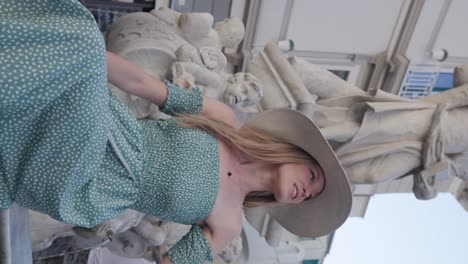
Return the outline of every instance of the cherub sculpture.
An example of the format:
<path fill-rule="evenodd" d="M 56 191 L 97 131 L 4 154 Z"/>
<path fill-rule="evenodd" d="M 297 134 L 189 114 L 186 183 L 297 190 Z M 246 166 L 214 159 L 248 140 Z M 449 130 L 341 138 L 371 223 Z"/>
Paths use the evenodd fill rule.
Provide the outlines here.
<path fill-rule="evenodd" d="M 66 224 L 59 221 L 55 220 L 44 214 L 29 210 L 30 222 L 30 233 L 33 252 L 38 252 L 47 249 L 55 239 L 62 237 L 75 237 L 78 239 L 86 239 L 107 248 L 113 253 L 119 256 L 130 258 L 144 258 L 150 261 L 159 260 L 163 253 L 168 250 L 190 230 L 191 226 L 176 223 L 164 220 L 132 210 L 128 210 L 120 216 L 109 220 L 92 228 L 84 228 Z M 242 243 L 240 236 L 238 238 L 232 241 L 218 254 L 225 262 L 229 263 L 241 255 Z"/>
<path fill-rule="evenodd" d="M 139 12 L 124 15 L 114 22 L 110 27 L 106 43 L 109 50 L 140 66 L 149 74 L 157 78 L 170 78 L 172 72 L 175 83 L 185 80 L 192 86 L 196 85 L 204 90 L 205 95 L 219 99 L 236 108 L 236 110 L 255 104 L 262 95 L 261 83 L 254 77 L 248 74 L 234 77 L 224 72 L 227 62 L 226 58 L 220 49 L 225 48 L 232 49 L 236 48 L 242 40 L 245 32 L 244 27 L 240 19 L 236 18 L 229 18 L 215 24 L 213 29 L 213 16 L 207 13 L 186 13 L 182 14 L 167 8 L 160 8 L 149 13 Z M 110 85 L 112 92 L 127 105 L 137 118 L 169 118 L 159 111 L 156 106 L 145 100 L 125 93 L 117 88 Z"/>
<path fill-rule="evenodd" d="M 149 261 L 157 261 L 161 260 L 162 255 L 180 240 L 190 229 L 191 225 L 185 225 L 163 220 L 153 216 L 145 215 L 138 224 L 131 227 L 123 232 L 118 232 L 112 238 L 110 242 L 105 245 L 110 251 L 119 256 L 130 258 L 144 258 Z M 225 262 L 230 263 L 240 255 L 242 247 L 241 237 L 232 241 L 218 254 Z M 105 230 L 103 226 L 94 229 Z M 115 220 L 112 224 L 116 224 Z"/>
<path fill-rule="evenodd" d="M 177 61 L 172 64 L 171 68 L 172 78 L 175 83 L 181 83 L 184 81 L 188 82 L 190 87 L 196 86 L 202 89 L 205 95 L 218 99 L 239 110 L 257 103 L 263 94 L 263 87 L 260 81 L 256 77 L 249 73 L 244 73 L 228 74 L 222 71 L 226 64 L 226 58 L 221 52 L 215 49 L 206 47 L 202 48 L 198 51 L 193 47 L 183 45 L 176 51 Z"/>

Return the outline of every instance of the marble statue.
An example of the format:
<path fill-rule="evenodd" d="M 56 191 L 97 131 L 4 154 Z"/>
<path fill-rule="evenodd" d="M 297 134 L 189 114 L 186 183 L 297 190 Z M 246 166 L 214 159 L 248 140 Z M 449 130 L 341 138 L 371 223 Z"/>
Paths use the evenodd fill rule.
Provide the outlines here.
<path fill-rule="evenodd" d="M 420 199 L 429 199 L 435 197 L 437 193 L 435 187 L 437 174 L 449 170 L 458 177 L 468 180 L 468 167 L 466 162 L 468 158 L 468 137 L 465 132 L 466 128 L 464 123 L 460 123 L 458 120 L 468 117 L 468 85 L 462 86 L 447 92 L 417 100 L 406 99 L 380 91 L 374 96 L 370 96 L 358 88 L 353 87 L 336 76 L 298 58 L 291 58 L 290 62 L 294 69 L 298 72 L 309 91 L 318 95 L 316 110 L 311 115 L 333 147 L 353 183 L 376 183 L 395 179 L 412 173 L 414 180 L 413 193 Z M 329 92 L 324 92 L 327 88 Z"/>
<path fill-rule="evenodd" d="M 190 226 L 162 220 L 153 216 L 145 215 L 137 225 L 123 232 L 118 233 L 106 246 L 113 253 L 120 256 L 130 258 L 144 258 L 150 261 L 159 260 L 162 254 L 175 244 L 179 240 L 190 230 Z"/>
<path fill-rule="evenodd" d="M 414 179 L 413 191 L 418 199 L 429 199 L 435 197 L 437 193 L 435 187 L 438 175 L 448 171 L 464 180 L 468 179 L 468 136 L 466 124 L 460 121 L 468 118 L 468 83 L 442 93 L 417 100 L 407 99 L 381 91 L 373 97 L 362 90 L 347 83 L 331 73 L 299 58 L 289 58 L 289 67 L 275 57 L 284 56 L 280 50 L 271 43 L 265 49 L 262 60 L 270 60 L 274 71 L 288 72 L 288 76 L 279 75 L 282 83 L 287 83 L 286 90 L 295 101 L 291 106 L 303 112 L 313 119 L 329 142 L 353 183 L 364 184 L 372 184 L 391 180 L 406 176 L 413 175 Z M 255 73 L 269 89 L 286 89 L 282 85 L 273 85 L 267 71 L 260 68 L 268 67 L 254 59 L 253 64 L 247 71 Z M 271 97 L 275 92 L 264 89 L 265 95 L 259 103 L 263 111 L 278 105 Z M 317 100 L 313 102 L 297 94 L 311 93 Z M 262 101 L 267 97 L 271 101 Z"/>
<path fill-rule="evenodd" d="M 222 48 L 235 49 L 243 39 L 245 30 L 240 18 L 229 18 L 215 24 L 213 29 L 213 18 L 211 14 L 205 13 L 179 13 L 171 9 L 163 7 L 149 13 L 139 12 L 132 13 L 122 16 L 110 26 L 106 42 L 108 50 L 115 53 L 140 66 L 152 77 L 172 79 L 176 84 L 184 80 L 191 86 L 198 86 L 203 89 L 205 95 L 221 100 L 233 107 L 237 112 L 242 112 L 244 108 L 254 105 L 262 95 L 260 82 L 254 77 L 250 75 L 229 75 L 223 71 L 227 63 L 226 57 L 222 52 Z M 128 94 L 109 84 L 111 91 L 123 102 L 127 105 L 137 118 L 170 118 L 157 110 L 157 106 L 144 99 Z"/>
<path fill-rule="evenodd" d="M 69 238 L 70 243 L 78 250 L 85 249 L 93 245 L 97 245 L 108 248 L 111 252 L 119 256 L 130 258 L 144 258 L 150 261 L 159 260 L 163 253 L 168 250 L 190 230 L 191 226 L 167 221 L 132 210 L 128 210 L 120 216 L 109 220 L 92 228 L 84 228 L 71 225 L 55 220 L 44 214 L 29 210 L 30 228 L 30 235 L 32 243 L 32 250 L 36 253 L 42 251 L 43 255 L 47 255 L 46 249 L 58 238 Z M 240 236 L 232 241 L 218 254 L 225 262 L 229 263 L 236 259 L 241 253 L 242 247 L 242 242 Z M 61 245 L 65 248 L 70 248 L 72 245 Z M 56 252 L 57 248 L 52 250 Z"/>
<path fill-rule="evenodd" d="M 180 84 L 184 81 L 188 83 L 190 88 L 196 86 L 203 90 L 204 95 L 218 99 L 238 110 L 254 105 L 258 102 L 262 95 L 262 84 L 256 77 L 249 73 L 226 74 L 223 70 L 227 63 L 226 58 L 223 53 L 215 48 L 207 47 L 200 48 L 199 50 L 190 45 L 181 45 L 176 52 L 177 61 L 173 62 L 171 66 L 171 78 L 176 84 Z"/>
<path fill-rule="evenodd" d="M 29 216 L 30 235 L 32 247 L 32 251 L 35 252 L 43 250 L 49 247 L 56 238 L 70 236 L 75 234 L 73 230 L 73 225 L 69 225 L 59 221 L 55 220 L 47 215 L 30 210 L 28 210 Z"/>
<path fill-rule="evenodd" d="M 137 226 L 141 222 L 145 215 L 145 214 L 134 210 L 128 209 L 123 214 L 119 216 L 97 225 L 92 228 L 74 227 L 73 231 L 78 235 L 85 238 L 102 237 L 107 237 L 111 240 L 115 233 L 116 234 L 124 232 L 133 227 Z"/>
<path fill-rule="evenodd" d="M 261 83 L 256 77 L 249 73 L 223 74 L 219 74 L 195 63 L 191 62 L 175 62 L 172 66 L 172 72 L 175 83 L 178 83 L 183 80 L 188 81 L 192 86 L 196 86 L 202 89 L 204 94 L 212 98 L 216 98 L 234 108 L 239 109 L 245 108 L 256 104 L 263 95 L 263 88 Z"/>
<path fill-rule="evenodd" d="M 177 62 L 191 62 L 204 67 L 209 70 L 218 73 L 222 73 L 227 64 L 226 56 L 218 49 L 210 47 L 204 47 L 197 49 L 191 45 L 181 45 L 176 51 L 176 58 Z"/>
<path fill-rule="evenodd" d="M 179 84 L 185 81 L 189 84 L 189 87 L 193 87 L 196 85 L 194 72 L 198 72 L 198 79 L 206 79 L 203 83 L 208 83 L 212 82 L 214 86 L 222 84 L 215 82 L 227 64 L 226 58 L 222 52 L 215 48 L 205 47 L 198 49 L 191 45 L 181 45 L 176 51 L 176 61 L 171 65 L 170 76 L 173 82 Z M 219 87 L 213 87 L 211 90 L 218 91 Z M 198 81 L 197 85 L 201 85 Z M 205 88 L 204 86 L 199 88 Z"/>
<path fill-rule="evenodd" d="M 216 23 L 213 29 L 213 23 L 214 19 L 212 15 L 208 13 L 179 13 L 171 9 L 162 6 L 160 9 L 151 11 L 150 13 L 162 20 L 187 41 L 197 48 L 208 47 L 213 47 L 219 49 L 225 48 L 232 49 L 236 49 L 245 36 L 245 29 L 241 19 L 234 17 L 230 17 Z"/>
<path fill-rule="evenodd" d="M 170 249 L 174 245 L 190 230 L 191 226 L 176 223 L 163 220 L 146 214 L 139 224 L 134 227 L 116 235 L 106 246 L 111 252 L 122 257 L 133 258 L 144 258 L 149 261 L 159 261 L 163 253 Z M 242 247 L 242 243 L 240 237 L 230 242 L 218 255 L 227 263 L 230 263 L 240 255 Z"/>
<path fill-rule="evenodd" d="M 308 91 L 318 99 L 326 99 L 335 97 L 359 95 L 363 95 L 367 94 L 363 90 L 353 86 L 347 82 L 345 82 L 340 78 L 325 69 L 308 62 L 303 59 L 293 56 L 288 58 L 288 61 L 298 75 Z M 316 76 L 322 76 L 319 78 Z"/>
<path fill-rule="evenodd" d="M 221 95 L 222 101 L 231 106 L 240 106 L 240 108 L 247 107 L 253 105 L 258 102 L 263 95 L 263 87 L 260 81 L 253 75 L 249 73 L 240 72 L 229 76 L 225 81 Z"/>

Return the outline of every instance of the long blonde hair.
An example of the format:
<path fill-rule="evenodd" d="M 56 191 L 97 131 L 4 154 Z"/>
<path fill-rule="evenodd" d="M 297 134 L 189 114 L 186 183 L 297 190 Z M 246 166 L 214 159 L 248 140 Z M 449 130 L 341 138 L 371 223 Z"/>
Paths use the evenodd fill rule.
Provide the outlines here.
<path fill-rule="evenodd" d="M 197 115 L 179 114 L 174 120 L 180 126 L 188 128 L 198 128 L 208 132 L 221 139 L 232 149 L 236 152 L 240 154 L 250 162 L 259 162 L 272 165 L 277 165 L 285 163 L 310 163 L 313 158 L 306 152 L 298 146 L 288 143 L 261 130 L 245 125 L 238 129 L 222 121 L 211 119 L 201 115 Z M 276 202 L 273 193 L 262 191 L 248 193 L 243 203 L 247 207 L 254 207 Z"/>

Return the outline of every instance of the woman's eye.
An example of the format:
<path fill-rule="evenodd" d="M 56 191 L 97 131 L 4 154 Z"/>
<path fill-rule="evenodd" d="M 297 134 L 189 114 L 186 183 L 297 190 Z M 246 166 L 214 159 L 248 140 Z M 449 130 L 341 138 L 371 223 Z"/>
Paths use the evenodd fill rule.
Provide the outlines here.
<path fill-rule="evenodd" d="M 311 181 L 315 181 L 316 177 L 314 173 L 311 171 L 310 170 L 311 176 L 310 177 Z"/>

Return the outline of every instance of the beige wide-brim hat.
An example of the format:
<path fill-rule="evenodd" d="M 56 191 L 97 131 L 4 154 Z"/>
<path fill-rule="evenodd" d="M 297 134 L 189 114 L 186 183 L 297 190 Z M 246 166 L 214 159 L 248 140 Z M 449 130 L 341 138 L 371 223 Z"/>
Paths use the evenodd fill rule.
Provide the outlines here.
<path fill-rule="evenodd" d="M 319 196 L 295 205 L 274 206 L 269 209 L 269 213 L 279 224 L 292 233 L 302 237 L 317 237 L 325 235 L 335 230 L 343 224 L 349 215 L 352 203 L 352 194 L 349 182 L 344 170 L 327 141 L 321 133 L 316 125 L 306 116 L 300 112 L 290 109 L 276 109 L 262 112 L 247 120 L 244 125 L 262 130 L 285 141 L 300 147 L 311 155 L 320 165 L 324 173 L 326 180 L 325 188 Z"/>

